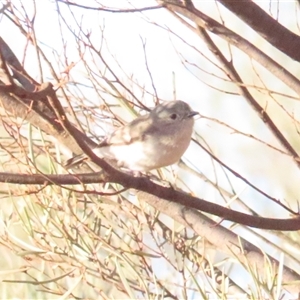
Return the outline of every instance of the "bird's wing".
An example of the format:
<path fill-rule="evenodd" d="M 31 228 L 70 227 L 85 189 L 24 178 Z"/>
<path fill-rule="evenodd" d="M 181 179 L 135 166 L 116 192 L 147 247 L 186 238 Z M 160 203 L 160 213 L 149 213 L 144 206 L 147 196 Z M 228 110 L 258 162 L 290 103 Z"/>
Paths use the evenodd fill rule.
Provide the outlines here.
<path fill-rule="evenodd" d="M 138 118 L 134 120 L 128 124 L 123 127 L 120 128 L 115 131 L 108 137 L 100 143 L 97 147 L 104 147 L 112 145 L 127 145 L 137 140 L 141 140 L 145 139 L 148 132 L 148 128 L 153 127 L 152 123 L 151 125 L 152 119 L 150 119 L 148 115 L 146 115 Z"/>

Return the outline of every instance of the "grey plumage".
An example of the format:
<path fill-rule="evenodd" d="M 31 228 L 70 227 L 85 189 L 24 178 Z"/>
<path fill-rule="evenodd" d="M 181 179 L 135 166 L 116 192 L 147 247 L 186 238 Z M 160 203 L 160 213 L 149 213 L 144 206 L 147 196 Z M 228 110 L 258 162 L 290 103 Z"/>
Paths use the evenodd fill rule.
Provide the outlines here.
<path fill-rule="evenodd" d="M 133 171 L 148 171 L 173 164 L 179 160 L 190 143 L 194 122 L 193 117 L 199 112 L 192 111 L 190 107 L 187 103 L 178 100 L 163 103 L 154 108 L 148 115 L 141 116 L 124 126 L 117 129 L 97 146 L 93 149 L 94 153 L 100 157 L 106 158 L 117 161 L 118 167 L 124 167 Z M 72 168 L 87 159 L 86 154 L 81 154 L 70 159 L 63 165 L 67 168 Z"/>

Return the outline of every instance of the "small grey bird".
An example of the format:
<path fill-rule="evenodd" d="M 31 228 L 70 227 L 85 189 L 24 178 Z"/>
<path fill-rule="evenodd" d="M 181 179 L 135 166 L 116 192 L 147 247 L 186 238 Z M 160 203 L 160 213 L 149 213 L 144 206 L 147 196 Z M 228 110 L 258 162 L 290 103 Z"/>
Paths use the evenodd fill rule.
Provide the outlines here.
<path fill-rule="evenodd" d="M 155 107 L 149 114 L 141 116 L 124 126 L 117 129 L 108 137 L 92 150 L 97 156 L 116 161 L 119 167 L 128 169 L 132 171 L 145 172 L 174 164 L 179 160 L 189 146 L 193 129 L 194 121 L 193 117 L 199 113 L 195 111 L 192 111 L 190 107 L 186 102 L 176 101 L 165 102 Z M 85 154 L 81 154 L 70 159 L 63 165 L 67 168 L 72 168 L 81 163 L 88 158 Z"/>

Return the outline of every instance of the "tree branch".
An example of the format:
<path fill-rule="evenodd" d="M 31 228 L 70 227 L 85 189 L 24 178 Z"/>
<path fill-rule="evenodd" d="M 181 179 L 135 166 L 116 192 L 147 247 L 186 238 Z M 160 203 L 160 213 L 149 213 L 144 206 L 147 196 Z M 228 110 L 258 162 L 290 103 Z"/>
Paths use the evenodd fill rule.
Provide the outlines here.
<path fill-rule="evenodd" d="M 292 157 L 299 158 L 299 155 L 277 127 L 265 110 L 259 104 L 252 96 L 248 90 L 244 85 L 239 75 L 232 64 L 228 61 L 207 33 L 206 29 L 218 35 L 239 48 L 261 63 L 271 72 L 270 65 L 271 65 L 281 74 L 273 74 L 283 81 L 284 77 L 286 82 L 292 76 L 294 83 L 293 85 L 300 96 L 300 81 L 278 64 L 250 43 L 241 37 L 217 22 L 196 9 L 191 4 L 188 8 L 166 2 L 166 7 L 172 12 L 179 13 L 197 24 L 198 28 L 193 30 L 205 41 L 209 48 L 227 72 L 226 75 L 234 82 L 238 83 L 238 87 L 241 93 L 267 126 L 277 139 Z M 300 168 L 300 162 L 298 159 L 294 161 Z"/>
<path fill-rule="evenodd" d="M 256 267 L 257 273 L 262 274 L 264 273 L 265 263 L 265 254 L 258 248 L 233 232 L 217 224 L 209 218 L 200 212 L 186 207 L 186 205 L 162 200 L 152 195 L 147 194 L 143 192 L 138 192 L 137 197 L 154 207 L 158 207 L 161 212 L 168 215 L 171 210 L 172 212 L 172 218 L 181 224 L 192 229 L 205 240 L 214 245 L 218 245 L 218 249 L 230 256 L 234 255 L 236 259 L 242 262 L 246 262 Z M 300 279 L 299 275 L 292 270 L 284 266 L 283 273 L 283 281 L 291 283 L 293 282 L 298 282 Z M 288 292 L 295 293 L 300 292 L 300 285 L 296 283 L 294 284 L 290 284 L 287 288 Z M 279 268 L 278 260 L 277 262 L 273 258 L 271 262 L 275 263 L 277 268 Z"/>
<path fill-rule="evenodd" d="M 235 46 L 255 60 L 264 67 L 272 74 L 277 77 L 299 95 L 300 95 L 300 82 L 297 77 L 296 77 L 289 72 L 282 66 L 272 59 L 259 49 L 252 44 L 247 40 L 203 13 L 195 8 L 188 8 L 177 4 L 169 3 L 169 1 L 165 1 L 165 7 L 170 10 L 180 14 L 185 17 L 192 21 L 200 27 L 211 32 L 225 40 L 229 43 Z"/>
<path fill-rule="evenodd" d="M 189 194 L 179 191 L 174 190 L 172 187 L 165 187 L 154 183 L 147 178 L 139 177 L 135 177 L 120 171 L 116 170 L 111 174 L 103 172 L 71 175 L 50 175 L 44 174 L 40 175 L 34 174 L 35 175 L 7 173 L 0 173 L 0 182 L 3 182 L 17 184 L 25 184 L 30 185 L 34 184 L 47 185 L 71 185 L 93 183 L 111 182 L 120 184 L 126 188 L 132 188 L 159 197 L 162 201 L 166 200 L 184 205 L 186 207 L 192 208 L 221 217 L 222 219 L 248 226 L 263 229 L 288 231 L 300 229 L 300 217 L 297 218 L 287 219 L 264 218 L 245 214 L 234 210 L 225 208 L 221 205 L 215 204 L 205 200 L 191 196 Z"/>
<path fill-rule="evenodd" d="M 237 1 L 227 0 L 217 0 L 233 13 L 242 20 L 271 44 L 278 49 L 293 59 L 300 62 L 300 37 L 286 28 L 273 18 L 269 15 L 254 2 L 249 0 L 241 0 Z"/>

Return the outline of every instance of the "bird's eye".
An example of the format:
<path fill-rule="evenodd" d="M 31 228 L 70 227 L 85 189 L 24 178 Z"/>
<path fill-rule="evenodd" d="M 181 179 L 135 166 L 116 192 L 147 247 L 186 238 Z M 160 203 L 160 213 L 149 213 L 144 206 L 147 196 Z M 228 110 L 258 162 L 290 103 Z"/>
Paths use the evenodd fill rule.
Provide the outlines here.
<path fill-rule="evenodd" d="M 178 117 L 177 114 L 173 113 L 175 114 L 171 114 L 170 117 L 172 120 L 178 119 L 176 118 Z"/>

